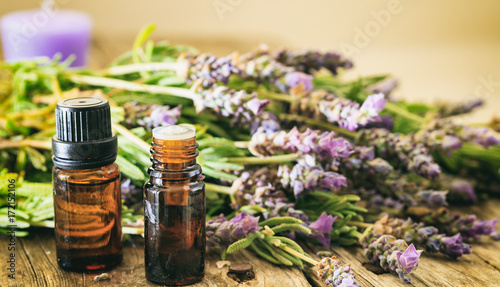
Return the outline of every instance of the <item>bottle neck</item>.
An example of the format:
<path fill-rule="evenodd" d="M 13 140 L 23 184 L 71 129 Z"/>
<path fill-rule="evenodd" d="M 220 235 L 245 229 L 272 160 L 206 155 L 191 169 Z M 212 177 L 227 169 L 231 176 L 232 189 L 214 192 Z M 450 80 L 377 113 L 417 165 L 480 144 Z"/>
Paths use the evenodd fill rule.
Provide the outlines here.
<path fill-rule="evenodd" d="M 151 157 L 152 167 L 148 170 L 151 177 L 176 180 L 186 179 L 201 174 L 201 167 L 196 162 L 196 158 L 198 155 L 196 139 L 194 137 L 189 139 L 179 140 L 164 140 L 153 138 L 151 150 Z"/>

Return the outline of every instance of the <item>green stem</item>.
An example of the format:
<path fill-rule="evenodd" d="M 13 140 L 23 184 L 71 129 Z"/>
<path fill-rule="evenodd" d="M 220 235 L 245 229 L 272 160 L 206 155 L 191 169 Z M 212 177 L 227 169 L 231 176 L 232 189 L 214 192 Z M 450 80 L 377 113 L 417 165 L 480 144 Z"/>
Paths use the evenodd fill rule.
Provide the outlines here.
<path fill-rule="evenodd" d="M 309 263 L 313 265 L 317 265 L 319 262 L 302 254 L 299 252 L 285 245 L 281 245 L 279 240 L 278 240 L 279 242 L 275 242 L 274 245 L 280 248 L 286 252 L 301 259 L 302 260 Z"/>
<path fill-rule="evenodd" d="M 261 89 L 258 92 L 259 97 L 267 99 L 285 102 L 293 102 L 293 98 L 289 95 L 276 93 Z"/>
<path fill-rule="evenodd" d="M 405 118 L 418 123 L 420 124 L 423 123 L 424 120 L 425 119 L 404 109 L 399 107 L 395 104 L 391 102 L 386 102 L 386 104 L 385 109 L 398 115 Z"/>
<path fill-rule="evenodd" d="M 182 64 L 174 62 L 155 62 L 151 63 L 136 63 L 127 65 L 113 66 L 108 68 L 101 71 L 100 75 L 112 75 L 114 76 L 123 75 L 141 72 L 145 72 L 164 71 L 168 70 L 169 71 L 180 71 L 185 68 L 186 64 Z"/>
<path fill-rule="evenodd" d="M 112 127 L 120 134 L 127 137 L 127 139 L 128 139 L 139 146 L 140 148 L 144 150 L 148 153 L 150 152 L 150 145 L 148 144 L 140 138 L 121 125 L 116 123 L 112 123 Z"/>
<path fill-rule="evenodd" d="M 368 228 L 373 227 L 373 224 L 365 223 L 366 222 L 352 221 L 348 221 L 347 224 L 349 225 L 358 227 L 363 228 Z"/>
<path fill-rule="evenodd" d="M 196 94 L 189 89 L 173 87 L 141 84 L 136 83 L 122 80 L 103 77 L 88 76 L 80 75 L 70 75 L 69 79 L 75 83 L 80 84 L 86 84 L 96 86 L 107 87 L 121 89 L 129 91 L 140 92 L 145 92 L 149 93 L 156 94 L 170 95 L 189 99 L 193 100 Z"/>
<path fill-rule="evenodd" d="M 235 147 L 240 148 L 244 148 L 242 149 L 248 148 L 249 144 L 249 142 L 247 141 L 235 141 L 233 142 Z"/>
<path fill-rule="evenodd" d="M 231 188 L 227 186 L 218 185 L 209 183 L 205 183 L 205 189 L 208 193 L 210 191 L 212 192 L 224 194 L 231 195 L 232 193 Z"/>
<path fill-rule="evenodd" d="M 299 158 L 299 154 L 286 154 L 284 155 L 280 155 L 264 157 L 232 157 L 228 158 L 228 162 L 236 163 L 240 163 L 254 165 L 266 164 L 275 163 L 282 163 L 291 162 Z"/>
<path fill-rule="evenodd" d="M 302 116 L 289 114 L 280 114 L 279 117 L 282 120 L 286 120 L 290 121 L 294 120 L 297 121 L 301 121 L 309 125 L 320 127 L 325 129 L 334 131 L 337 133 L 352 139 L 356 139 L 357 133 L 349 131 L 340 127 L 321 121 Z"/>

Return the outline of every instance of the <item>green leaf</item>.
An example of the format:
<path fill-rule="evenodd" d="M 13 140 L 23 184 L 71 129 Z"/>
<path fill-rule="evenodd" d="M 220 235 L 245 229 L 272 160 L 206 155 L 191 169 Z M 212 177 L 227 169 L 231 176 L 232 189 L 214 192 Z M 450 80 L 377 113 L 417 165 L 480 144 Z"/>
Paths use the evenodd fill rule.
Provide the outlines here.
<path fill-rule="evenodd" d="M 145 180 L 145 176 L 143 172 L 136 166 L 123 157 L 119 155 L 118 155 L 116 159 L 116 163 L 117 163 L 119 167 L 121 172 L 127 177 L 133 181 L 143 181 Z"/>
<path fill-rule="evenodd" d="M 204 166 L 202 168 L 202 173 L 208 176 L 221 180 L 226 180 L 233 181 L 237 179 L 238 177 L 234 175 L 227 173 L 215 170 L 211 168 Z"/>
<path fill-rule="evenodd" d="M 224 162 L 206 161 L 205 162 L 204 166 L 207 166 L 216 170 L 241 170 L 244 168 L 243 165 L 231 163 Z"/>

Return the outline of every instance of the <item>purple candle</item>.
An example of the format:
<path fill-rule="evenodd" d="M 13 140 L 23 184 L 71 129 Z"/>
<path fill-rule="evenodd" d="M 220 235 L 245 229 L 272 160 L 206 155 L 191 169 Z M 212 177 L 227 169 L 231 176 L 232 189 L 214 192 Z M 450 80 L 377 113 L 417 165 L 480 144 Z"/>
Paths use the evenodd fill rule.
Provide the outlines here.
<path fill-rule="evenodd" d="M 62 60 L 64 60 L 69 56 L 73 54 L 76 58 L 71 67 L 85 67 L 87 64 L 89 45 L 91 35 L 92 23 L 91 19 L 87 14 L 76 11 L 68 10 L 55 10 L 42 4 L 42 8 L 38 10 L 29 10 L 16 12 L 5 15 L 1 20 L 1 32 L 3 48 L 3 53 L 6 61 L 13 62 L 36 57 L 44 56 L 52 58 L 57 53 L 62 54 Z"/>

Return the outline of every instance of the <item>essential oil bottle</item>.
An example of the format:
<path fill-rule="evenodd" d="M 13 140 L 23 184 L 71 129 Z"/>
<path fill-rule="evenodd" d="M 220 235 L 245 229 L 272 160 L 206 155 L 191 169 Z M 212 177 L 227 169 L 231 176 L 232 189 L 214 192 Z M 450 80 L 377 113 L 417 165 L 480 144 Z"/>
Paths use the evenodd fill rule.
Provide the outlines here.
<path fill-rule="evenodd" d="M 206 241 L 205 232 L 205 187 L 201 177 L 201 167 L 196 162 L 198 144 L 196 142 L 194 129 L 186 125 L 170 126 L 154 128 L 151 152 L 152 165 L 148 171 L 150 178 L 144 187 L 145 231 L 145 268 L 147 279 L 155 283 L 167 285 L 187 285 L 201 281 L 204 275 Z"/>
<path fill-rule="evenodd" d="M 58 263 L 63 269 L 81 272 L 87 272 L 98 271 L 113 268 L 122 261 L 121 203 L 120 176 L 118 165 L 114 163 L 117 155 L 117 137 L 112 133 L 111 124 L 110 108 L 107 100 L 98 98 L 87 97 L 68 99 L 58 102 L 56 109 L 56 134 L 52 140 L 54 168 L 53 173 L 55 224 L 55 234 Z"/>

